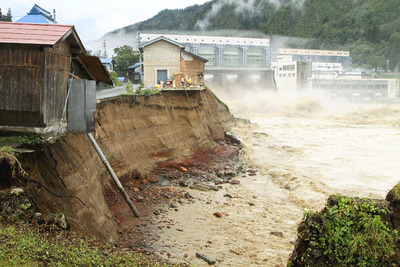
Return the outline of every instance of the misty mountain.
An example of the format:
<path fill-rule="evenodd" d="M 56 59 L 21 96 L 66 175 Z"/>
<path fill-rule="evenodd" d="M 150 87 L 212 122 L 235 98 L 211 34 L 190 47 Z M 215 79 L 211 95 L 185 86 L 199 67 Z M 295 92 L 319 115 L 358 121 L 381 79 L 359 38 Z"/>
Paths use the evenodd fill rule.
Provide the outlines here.
<path fill-rule="evenodd" d="M 124 32 L 142 32 L 159 30 L 166 31 L 182 31 L 190 33 L 196 31 L 235 30 L 257 31 L 272 36 L 276 35 L 308 38 L 306 43 L 289 42 L 285 47 L 296 47 L 320 49 L 343 49 L 350 50 L 355 64 L 367 67 L 375 67 L 386 68 L 388 58 L 392 70 L 399 64 L 400 58 L 400 0 L 337 0 L 333 1 L 319 0 L 213 0 L 201 5 L 194 5 L 184 9 L 164 10 L 148 20 L 124 27 L 108 34 L 112 35 Z"/>

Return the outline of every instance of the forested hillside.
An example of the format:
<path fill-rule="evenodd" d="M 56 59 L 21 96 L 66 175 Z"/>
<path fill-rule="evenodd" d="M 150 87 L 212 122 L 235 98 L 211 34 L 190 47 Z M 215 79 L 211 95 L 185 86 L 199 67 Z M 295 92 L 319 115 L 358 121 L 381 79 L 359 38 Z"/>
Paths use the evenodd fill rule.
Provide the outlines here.
<path fill-rule="evenodd" d="M 201 5 L 196 5 L 183 9 L 162 11 L 152 18 L 142 22 L 122 28 L 127 31 L 166 30 L 192 31 L 199 30 L 216 30 L 225 29 L 256 30 L 269 35 L 280 35 L 309 38 L 307 44 L 302 44 L 302 48 L 337 49 L 350 49 L 354 64 L 370 68 L 387 68 L 387 59 L 392 70 L 400 63 L 400 0 L 338 0 L 332 1 L 318 0 L 213 0 Z M 297 46 L 293 42 L 292 46 Z"/>

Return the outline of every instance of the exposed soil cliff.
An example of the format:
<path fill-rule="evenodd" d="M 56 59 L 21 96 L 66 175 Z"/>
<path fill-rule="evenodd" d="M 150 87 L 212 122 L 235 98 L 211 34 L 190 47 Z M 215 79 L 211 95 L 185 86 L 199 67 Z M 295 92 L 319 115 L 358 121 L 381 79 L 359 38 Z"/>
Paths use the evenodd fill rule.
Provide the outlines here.
<path fill-rule="evenodd" d="M 197 151 L 215 146 L 217 141 L 224 139 L 224 133 L 233 119 L 227 108 L 217 100 L 210 90 L 202 91 L 186 91 L 164 92 L 158 95 L 148 97 L 139 96 L 135 99 L 130 96 L 122 96 L 102 101 L 97 105 L 96 120 L 96 139 L 118 176 L 124 180 L 140 176 L 144 177 L 159 165 L 167 161 L 177 161 L 189 157 Z M 42 213 L 64 213 L 73 229 L 86 233 L 95 235 L 103 239 L 113 239 L 117 237 L 116 224 L 105 200 L 104 188 L 110 184 L 111 178 L 85 134 L 73 134 L 69 133 L 53 144 L 37 149 L 34 154 L 23 156 L 21 160 L 23 166 L 28 175 L 22 175 L 29 185 L 27 190 Z"/>
<path fill-rule="evenodd" d="M 143 176 L 156 167 L 158 163 L 177 160 L 187 157 L 195 151 L 215 145 L 215 141 L 224 139 L 224 132 L 233 118 L 225 106 L 218 101 L 210 90 L 198 91 L 188 90 L 186 95 L 184 91 L 171 91 L 158 95 L 149 97 L 139 96 L 133 104 L 131 97 L 121 97 L 114 100 L 107 100 L 98 104 L 97 118 L 96 137 L 113 168 L 120 177 L 130 177 L 135 174 Z"/>

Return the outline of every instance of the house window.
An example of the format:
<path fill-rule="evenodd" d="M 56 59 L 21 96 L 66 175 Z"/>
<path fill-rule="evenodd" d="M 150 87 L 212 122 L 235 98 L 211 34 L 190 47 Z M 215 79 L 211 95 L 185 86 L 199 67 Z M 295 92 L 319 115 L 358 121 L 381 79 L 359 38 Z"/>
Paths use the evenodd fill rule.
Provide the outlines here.
<path fill-rule="evenodd" d="M 283 70 L 294 70 L 295 69 L 295 65 L 284 65 L 283 68 Z"/>

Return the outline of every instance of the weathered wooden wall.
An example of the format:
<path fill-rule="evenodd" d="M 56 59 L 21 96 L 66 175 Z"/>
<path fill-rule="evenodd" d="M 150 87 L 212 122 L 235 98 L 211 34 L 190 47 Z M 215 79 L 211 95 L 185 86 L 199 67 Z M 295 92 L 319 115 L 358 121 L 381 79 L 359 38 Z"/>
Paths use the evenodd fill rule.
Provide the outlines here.
<path fill-rule="evenodd" d="M 71 68 L 71 59 L 70 48 L 67 42 L 65 41 L 55 48 L 44 48 L 45 58 L 45 67 L 43 93 L 42 91 L 43 99 L 42 104 L 45 124 L 49 124 L 59 122 L 61 118 L 64 107 L 67 94 L 67 87 L 69 75 Z"/>
<path fill-rule="evenodd" d="M 0 125 L 12 126 L 43 127 L 56 122 L 60 120 L 64 105 L 67 93 L 67 83 L 71 66 L 71 57 L 69 44 L 65 41 L 55 48 L 45 47 L 33 45 L 18 45 L 4 44 L 0 45 Z"/>
<path fill-rule="evenodd" d="M 43 82 L 43 54 L 37 46 L 15 45 L 4 44 L 0 46 L 0 125 L 19 126 L 42 126 L 43 122 L 40 107 L 40 93 Z"/>
<path fill-rule="evenodd" d="M 187 77 L 192 79 L 192 84 L 195 85 L 204 85 L 204 66 L 205 62 L 195 57 L 192 57 L 192 60 L 185 60 L 181 59 L 181 71 L 183 74 L 187 74 Z M 198 73 L 199 74 L 203 74 L 201 78 L 198 77 Z"/>

